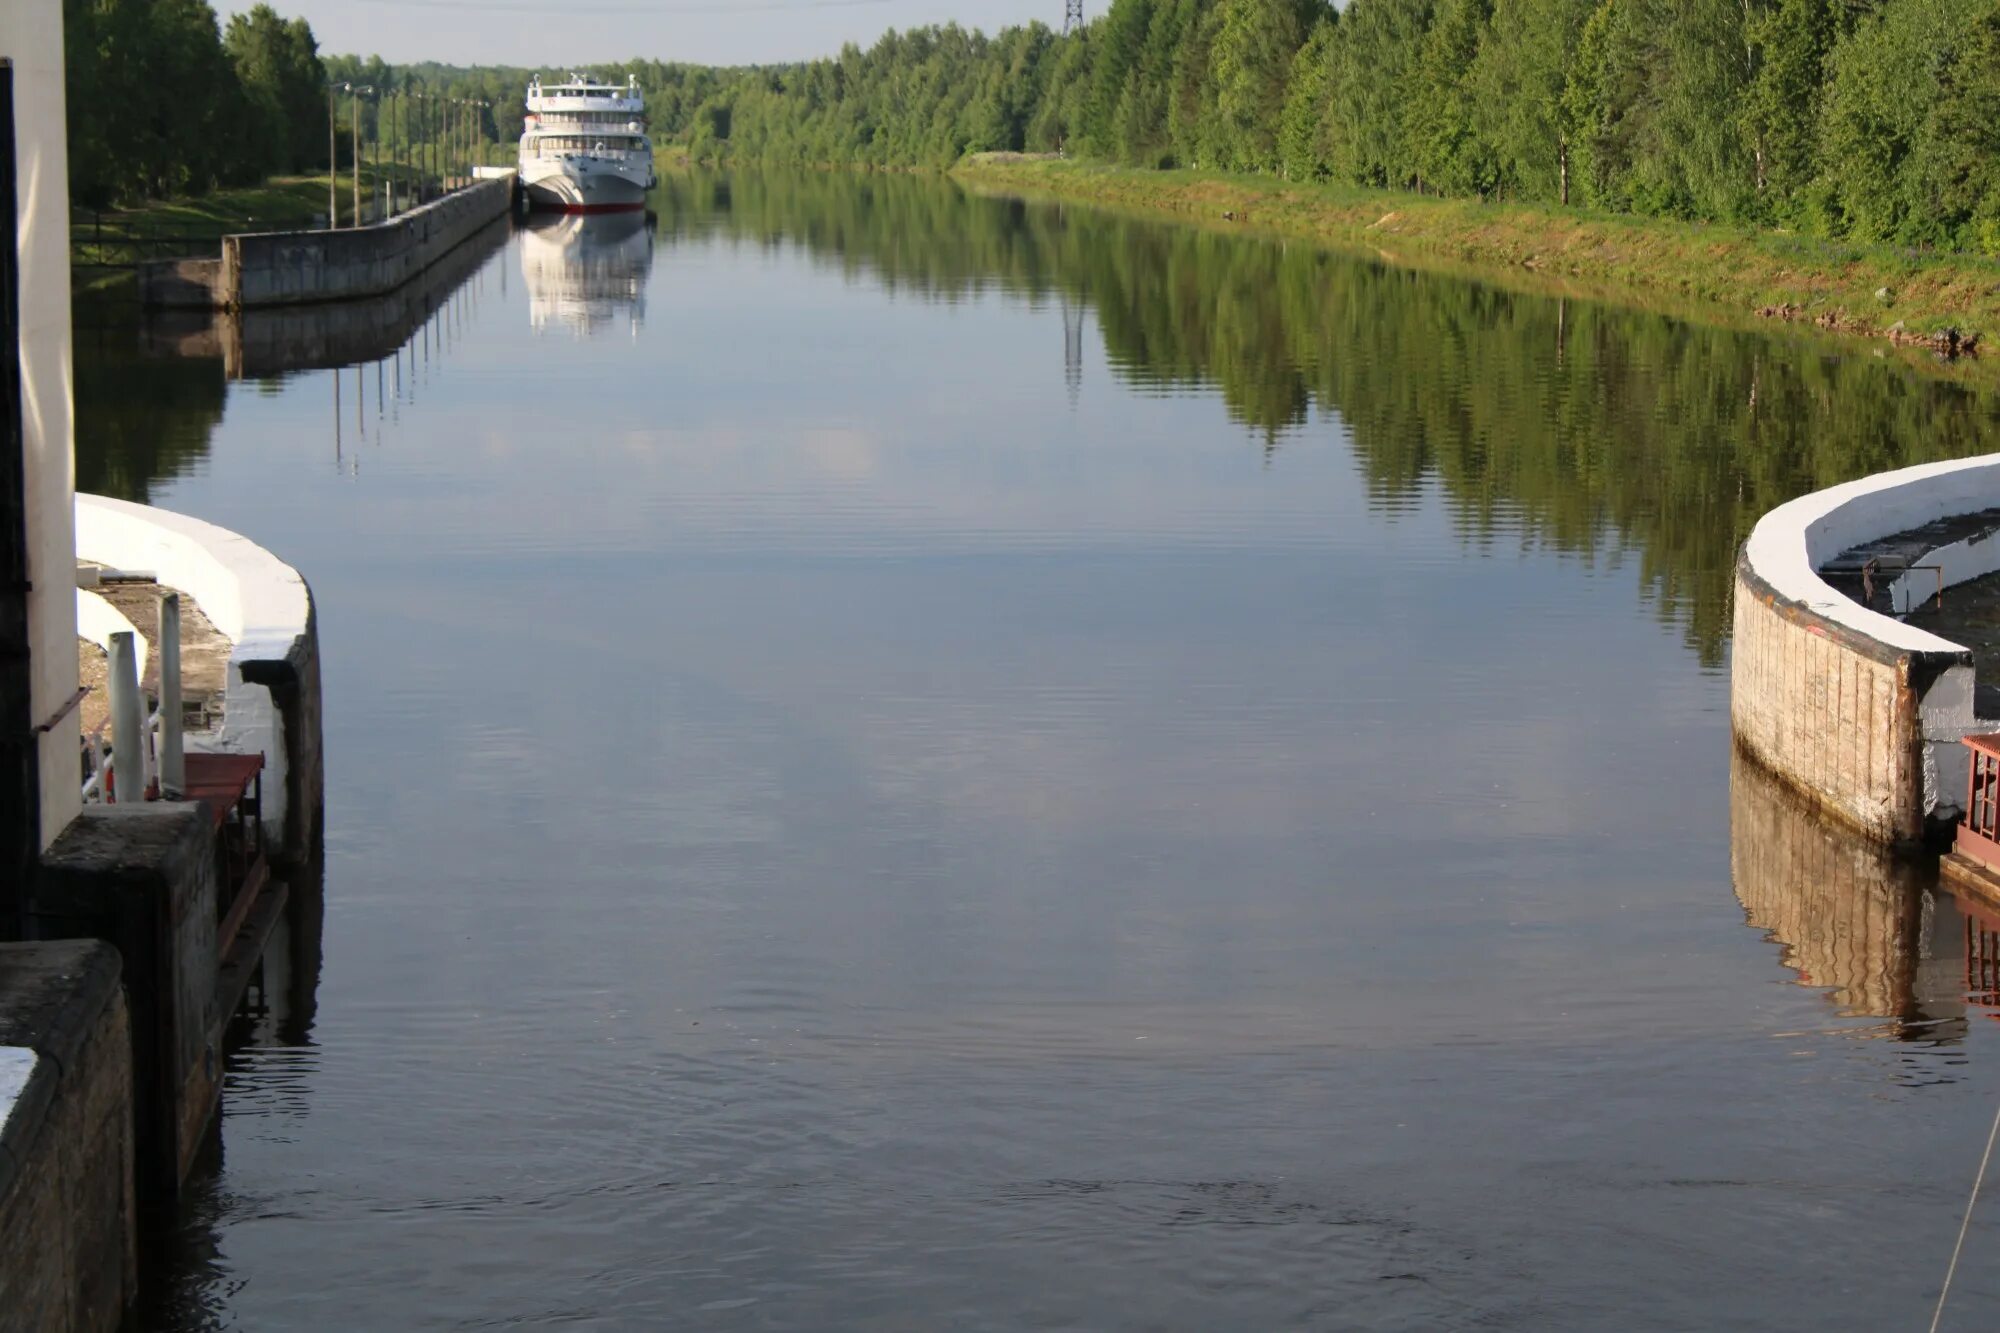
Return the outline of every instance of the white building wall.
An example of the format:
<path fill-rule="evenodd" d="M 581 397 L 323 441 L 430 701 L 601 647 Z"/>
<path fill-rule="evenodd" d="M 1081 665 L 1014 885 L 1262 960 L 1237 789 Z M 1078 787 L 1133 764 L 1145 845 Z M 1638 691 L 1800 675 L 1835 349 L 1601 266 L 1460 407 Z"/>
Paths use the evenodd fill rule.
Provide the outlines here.
<path fill-rule="evenodd" d="M 71 329 L 62 7 L 60 0 L 0 0 L 0 56 L 12 62 L 18 190 L 15 205 L 20 249 L 21 349 L 32 665 L 32 711 L 38 722 L 64 708 L 78 686 L 74 565 Z M 77 720 L 74 710 L 40 739 L 42 841 L 45 848 L 80 810 Z"/>

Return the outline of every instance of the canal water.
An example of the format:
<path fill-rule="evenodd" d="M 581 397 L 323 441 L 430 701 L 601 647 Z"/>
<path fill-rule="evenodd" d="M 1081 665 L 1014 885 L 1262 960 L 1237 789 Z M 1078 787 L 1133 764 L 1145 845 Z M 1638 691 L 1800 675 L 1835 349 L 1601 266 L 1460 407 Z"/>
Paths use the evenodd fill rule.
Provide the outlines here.
<path fill-rule="evenodd" d="M 270 331 L 78 330 L 79 485 L 183 510 L 250 534 L 313 583 L 324 652 L 328 832 L 322 904 L 296 913 L 229 1064 L 223 1130 L 145 1317 L 156 1330 L 597 1328 L 1600 1329 L 1910 1327 L 1928 1319 L 2000 1087 L 1990 920 L 1819 825 L 1730 758 L 1728 600 L 1735 544 L 1764 509 L 1804 490 L 1896 464 L 2000 448 L 2000 406 L 1942 371 L 1792 335 L 1721 330 L 1238 235 L 973 196 L 930 178 L 753 174 L 678 178 L 656 195 L 657 220 L 577 219 L 492 238 L 486 260 L 362 353 Z M 2000 1303 L 2000 1205 L 1975 1216 L 1946 1327 L 1989 1326 Z"/>

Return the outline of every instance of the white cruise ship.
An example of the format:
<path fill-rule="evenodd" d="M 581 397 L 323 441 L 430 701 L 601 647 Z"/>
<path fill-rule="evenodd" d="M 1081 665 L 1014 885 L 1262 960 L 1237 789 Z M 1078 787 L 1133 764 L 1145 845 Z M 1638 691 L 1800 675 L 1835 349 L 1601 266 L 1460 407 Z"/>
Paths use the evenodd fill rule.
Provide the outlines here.
<path fill-rule="evenodd" d="M 601 83 L 584 74 L 572 74 L 566 82 L 543 86 L 538 77 L 527 89 L 524 129 L 519 148 L 519 177 L 532 208 L 576 212 L 606 212 L 641 209 L 645 192 L 655 184 L 652 149 L 643 118 L 643 96 L 633 79 L 623 86 Z"/>

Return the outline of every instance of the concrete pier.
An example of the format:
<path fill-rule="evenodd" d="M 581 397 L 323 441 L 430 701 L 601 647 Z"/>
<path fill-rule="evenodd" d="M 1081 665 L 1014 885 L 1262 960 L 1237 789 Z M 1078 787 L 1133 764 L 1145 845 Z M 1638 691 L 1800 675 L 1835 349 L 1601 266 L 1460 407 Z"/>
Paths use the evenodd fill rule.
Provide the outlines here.
<path fill-rule="evenodd" d="M 60 1333 L 107 1333 L 118 1328 L 136 1290 L 130 1042 L 118 955 L 110 946 L 87 940 L 40 944 L 0 944 L 0 1329 Z"/>
<path fill-rule="evenodd" d="M 187 592 L 231 645 L 219 728 L 211 737 L 190 737 L 190 746 L 222 753 L 261 754 L 266 758 L 263 819 L 275 835 L 271 859 L 281 871 L 311 857 L 320 837 L 323 794 L 317 625 L 310 589 L 295 569 L 239 534 L 184 514 L 83 493 L 75 498 L 76 557 L 116 568 L 149 571 L 165 586 Z"/>
<path fill-rule="evenodd" d="M 1883 538 L 2000 505 L 2000 454 L 1879 474 L 1802 497 L 1772 511 L 1756 525 L 1738 560 L 1735 597 L 1731 705 L 1736 742 L 1746 753 L 1823 811 L 1880 843 L 1915 845 L 1940 836 L 1958 816 L 1968 772 L 1962 737 L 1993 726 L 1976 720 L 1973 657 L 1968 648 L 1900 619 L 1865 607 L 1829 585 L 1822 573 L 1835 558 Z M 1916 556 L 1924 587 L 1947 587 L 2000 569 L 2000 542 L 1957 541 Z"/>
<path fill-rule="evenodd" d="M 146 306 L 238 310 L 350 300 L 384 295 L 412 281 L 456 247 L 511 211 L 514 184 L 512 174 L 478 181 L 392 219 L 368 226 L 326 230 L 244 234 L 224 237 L 219 260 L 180 260 L 142 266 L 139 273 L 140 298 Z"/>

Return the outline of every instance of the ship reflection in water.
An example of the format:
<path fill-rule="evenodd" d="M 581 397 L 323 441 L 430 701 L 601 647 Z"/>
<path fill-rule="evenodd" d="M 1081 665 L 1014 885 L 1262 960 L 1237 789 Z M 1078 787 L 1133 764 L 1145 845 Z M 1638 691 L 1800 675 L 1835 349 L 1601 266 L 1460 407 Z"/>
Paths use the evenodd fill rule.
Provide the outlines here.
<path fill-rule="evenodd" d="M 1962 1038 L 1967 1023 L 1970 956 L 1961 938 L 1970 940 L 1971 909 L 1937 888 L 1934 869 L 1851 835 L 1812 810 L 1757 765 L 1738 754 L 1731 767 L 1731 865 L 1735 890 L 1750 925 L 1766 932 L 1800 985 L 1825 989 L 1841 1017 L 1888 1020 L 1857 1029 L 1857 1034 L 1932 1043 Z"/>
<path fill-rule="evenodd" d="M 531 326 L 539 333 L 553 326 L 567 329 L 579 338 L 593 336 L 622 317 L 635 338 L 643 322 L 646 285 L 653 261 L 653 237 L 649 215 L 640 211 L 599 214 L 535 215 L 523 228 L 520 239 L 522 273 L 528 288 Z"/>

